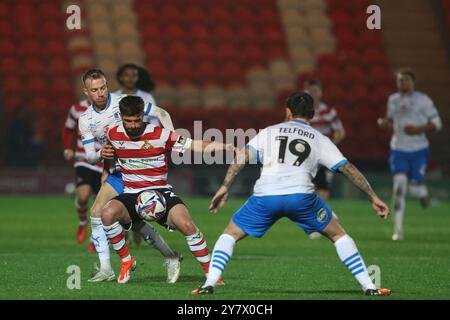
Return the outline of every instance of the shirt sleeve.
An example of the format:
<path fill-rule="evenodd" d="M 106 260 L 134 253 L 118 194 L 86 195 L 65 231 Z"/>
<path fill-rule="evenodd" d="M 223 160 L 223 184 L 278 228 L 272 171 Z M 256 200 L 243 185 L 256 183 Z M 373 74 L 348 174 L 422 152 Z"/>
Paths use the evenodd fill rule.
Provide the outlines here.
<path fill-rule="evenodd" d="M 331 127 L 333 131 L 342 129 L 343 127 L 343 125 L 341 121 L 338 116 L 336 109 L 332 108 L 331 114 L 332 112 L 333 119 L 331 123 Z"/>
<path fill-rule="evenodd" d="M 101 161 L 101 150 L 97 151 L 96 152 L 95 146 L 95 142 L 96 140 L 92 133 L 89 129 L 89 127 L 86 121 L 85 121 L 83 117 L 80 117 L 79 122 L 79 129 L 83 146 L 85 150 L 87 159 L 89 163 L 94 164 L 95 164 Z"/>
<path fill-rule="evenodd" d="M 169 135 L 168 136 L 168 140 L 166 141 L 165 150 L 170 151 L 182 153 L 186 152 L 190 147 L 192 143 L 192 139 L 179 135 L 174 131 L 172 131 L 165 129 L 161 129 L 164 131 L 168 131 Z"/>
<path fill-rule="evenodd" d="M 342 154 L 338 148 L 332 142 L 329 138 L 325 136 L 321 136 L 320 149 L 320 156 L 319 163 L 327 168 L 333 172 L 336 172 L 338 168 L 348 162 L 348 161 Z"/>
<path fill-rule="evenodd" d="M 427 96 L 425 96 L 423 106 L 423 111 L 425 115 L 428 120 L 431 120 L 440 116 L 432 100 Z"/>
<path fill-rule="evenodd" d="M 163 109 L 157 106 L 153 103 L 149 102 L 146 107 L 144 113 L 144 117 L 145 117 L 144 121 L 149 123 L 156 124 L 154 120 L 157 120 L 157 126 L 158 125 L 161 126 L 166 129 L 173 131 L 175 130 L 169 113 Z"/>
<path fill-rule="evenodd" d="M 264 153 L 265 145 L 268 141 L 268 128 L 261 130 L 256 136 L 252 138 L 246 146 L 249 150 L 252 153 L 256 156 L 257 162 L 262 163 L 264 158 Z"/>
<path fill-rule="evenodd" d="M 387 105 L 387 113 L 386 115 L 389 120 L 394 120 L 394 116 L 395 108 L 391 96 L 388 100 Z"/>

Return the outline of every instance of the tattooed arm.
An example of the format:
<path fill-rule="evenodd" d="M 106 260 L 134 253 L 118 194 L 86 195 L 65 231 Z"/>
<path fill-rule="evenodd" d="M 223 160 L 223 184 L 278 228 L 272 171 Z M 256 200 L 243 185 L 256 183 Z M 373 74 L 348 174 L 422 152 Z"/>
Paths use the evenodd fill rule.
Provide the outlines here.
<path fill-rule="evenodd" d="M 372 206 L 377 215 L 381 217 L 386 219 L 389 214 L 389 210 L 386 204 L 381 200 L 378 197 L 363 174 L 352 164 L 349 161 L 342 166 L 337 170 L 344 174 L 351 182 L 361 190 L 368 195 L 372 203 Z"/>
<path fill-rule="evenodd" d="M 238 173 L 241 171 L 247 162 L 250 156 L 249 150 L 246 148 L 242 148 L 244 149 L 239 150 L 228 169 L 224 180 L 221 186 L 214 196 L 209 207 L 210 212 L 217 213 L 217 209 L 223 207 L 228 198 L 228 191 Z"/>

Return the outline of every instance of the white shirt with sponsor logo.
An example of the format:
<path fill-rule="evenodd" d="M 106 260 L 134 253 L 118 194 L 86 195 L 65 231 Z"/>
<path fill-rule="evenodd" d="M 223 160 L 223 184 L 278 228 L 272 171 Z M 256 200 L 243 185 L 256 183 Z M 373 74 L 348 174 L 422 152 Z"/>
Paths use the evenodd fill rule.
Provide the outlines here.
<path fill-rule="evenodd" d="M 127 134 L 122 124 L 121 124 L 110 129 L 107 135 L 108 139 L 115 150 L 118 163 L 124 184 L 124 193 L 137 193 L 148 189 L 172 187 L 167 183 L 168 169 L 168 157 L 167 153 L 171 151 L 183 153 L 191 147 L 192 140 L 178 135 L 173 131 L 149 124 L 148 123 L 142 135 L 136 139 L 131 139 Z"/>
<path fill-rule="evenodd" d="M 434 118 L 439 116 L 438 112 L 432 101 L 427 95 L 417 91 L 413 91 L 410 95 L 403 96 L 399 93 L 392 94 L 388 100 L 387 118 L 393 121 L 393 133 L 390 144 L 392 150 L 412 152 L 424 149 L 429 146 L 429 142 L 425 134 L 408 135 L 404 132 L 404 128 L 409 125 L 416 126 L 421 126 L 425 125 Z"/>
<path fill-rule="evenodd" d="M 99 152 L 95 150 L 94 143 L 97 141 L 103 146 L 107 140 L 106 135 L 109 129 L 121 123 L 121 120 L 119 106 L 119 101 L 127 95 L 118 95 L 114 93 L 110 93 L 108 96 L 108 101 L 106 107 L 102 110 L 98 110 L 93 104 L 79 117 L 79 127 L 82 143 L 86 151 L 88 161 L 91 163 L 95 163 L 101 160 Z M 145 105 L 144 114 L 144 122 L 159 123 L 158 117 L 160 108 L 148 101 L 144 101 Z"/>
<path fill-rule="evenodd" d="M 256 153 L 258 160 L 262 165 L 261 176 L 254 185 L 254 196 L 281 195 L 300 193 L 313 193 L 315 190 L 312 180 L 316 175 L 319 165 L 323 165 L 332 171 L 336 171 L 341 166 L 347 162 L 347 160 L 329 138 L 325 136 L 310 126 L 305 122 L 298 120 L 294 120 L 282 123 L 265 128 L 249 142 L 247 146 L 252 152 Z"/>

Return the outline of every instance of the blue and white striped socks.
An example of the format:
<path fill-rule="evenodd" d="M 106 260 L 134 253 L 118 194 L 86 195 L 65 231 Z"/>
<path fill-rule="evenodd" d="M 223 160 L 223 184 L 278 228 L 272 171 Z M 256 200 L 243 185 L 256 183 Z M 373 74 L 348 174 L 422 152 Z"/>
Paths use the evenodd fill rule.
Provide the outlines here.
<path fill-rule="evenodd" d="M 346 266 L 362 287 L 364 291 L 368 289 L 376 289 L 376 288 L 369 275 L 366 267 L 362 258 L 359 253 L 355 244 L 353 240 L 350 236 L 346 235 L 337 240 L 334 244 L 336 248 L 337 253 L 340 259 Z"/>
<path fill-rule="evenodd" d="M 231 235 L 226 234 L 222 234 L 219 238 L 216 243 L 213 251 L 208 274 L 207 279 L 204 286 L 215 286 L 230 259 L 231 259 L 236 241 Z"/>

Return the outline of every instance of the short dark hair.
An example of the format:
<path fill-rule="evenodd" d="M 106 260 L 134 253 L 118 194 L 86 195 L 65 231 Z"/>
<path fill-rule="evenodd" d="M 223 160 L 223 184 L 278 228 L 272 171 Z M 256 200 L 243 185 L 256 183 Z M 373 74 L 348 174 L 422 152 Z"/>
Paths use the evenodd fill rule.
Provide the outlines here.
<path fill-rule="evenodd" d="M 126 69 L 133 69 L 137 71 L 138 73 L 138 79 L 136 84 L 136 88 L 144 91 L 149 92 L 153 91 L 155 88 L 155 84 L 149 72 L 144 68 L 137 65 L 133 63 L 127 63 L 121 66 L 120 66 L 116 73 L 116 78 L 120 85 L 123 86 L 124 84 L 121 78 Z"/>
<path fill-rule="evenodd" d="M 293 116 L 298 116 L 303 117 L 309 120 L 313 118 L 315 113 L 314 102 L 312 96 L 304 92 L 298 92 L 291 94 L 288 98 L 286 102 L 286 107 L 289 108 Z"/>
<path fill-rule="evenodd" d="M 87 79 L 97 79 L 102 78 L 102 77 L 106 79 L 106 77 L 103 71 L 99 69 L 89 69 L 82 75 L 81 79 L 84 85 Z"/>
<path fill-rule="evenodd" d="M 144 101 L 141 97 L 137 96 L 130 95 L 123 98 L 119 101 L 119 107 L 121 114 L 121 115 L 128 116 L 138 116 L 143 114 L 145 105 Z"/>
<path fill-rule="evenodd" d="M 309 79 L 304 81 L 304 87 L 306 88 L 308 86 L 317 86 L 321 88 L 322 88 L 322 85 L 320 81 L 316 79 Z"/>
<path fill-rule="evenodd" d="M 406 67 L 405 68 L 401 68 L 396 71 L 395 73 L 396 77 L 398 74 L 406 75 L 410 77 L 415 83 L 416 79 L 416 75 L 412 68 Z"/>

